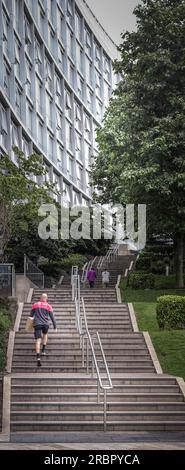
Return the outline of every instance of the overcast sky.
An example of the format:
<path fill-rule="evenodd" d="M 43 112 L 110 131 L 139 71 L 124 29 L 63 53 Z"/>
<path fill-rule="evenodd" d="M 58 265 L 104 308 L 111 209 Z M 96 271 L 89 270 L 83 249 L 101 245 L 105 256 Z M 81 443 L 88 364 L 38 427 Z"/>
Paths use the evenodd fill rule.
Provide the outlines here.
<path fill-rule="evenodd" d="M 86 0 L 87 4 L 89 5 L 93 12 L 104 27 L 107 32 L 118 45 L 121 41 L 120 35 L 123 30 L 128 30 L 130 31 L 134 29 L 136 24 L 136 19 L 132 12 L 135 7 L 139 2 L 139 0 Z"/>

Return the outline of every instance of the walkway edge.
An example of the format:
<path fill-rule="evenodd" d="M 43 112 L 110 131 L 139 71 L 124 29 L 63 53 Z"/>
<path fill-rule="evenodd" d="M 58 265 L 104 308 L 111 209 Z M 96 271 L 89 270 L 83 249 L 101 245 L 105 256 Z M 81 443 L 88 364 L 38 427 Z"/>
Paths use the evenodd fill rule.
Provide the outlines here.
<path fill-rule="evenodd" d="M 119 287 L 121 279 L 121 275 L 118 275 L 117 283 L 115 289 L 116 287 L 116 291 L 117 299 L 118 304 L 121 304 L 122 303 L 121 292 Z"/>
<path fill-rule="evenodd" d="M 7 373 L 11 373 L 12 363 L 13 355 L 14 345 L 15 335 L 15 331 L 10 331 L 9 334 L 8 346 L 7 351 L 7 358 L 6 369 Z"/>
<path fill-rule="evenodd" d="M 0 433 L 0 441 L 3 441 L 8 442 L 10 439 L 10 406 L 11 386 L 11 377 L 9 376 L 4 376 L 3 385 L 3 398 L 2 417 L 2 433 Z"/>
<path fill-rule="evenodd" d="M 19 303 L 17 313 L 15 322 L 13 331 L 16 332 L 20 331 L 19 330 L 20 323 L 23 309 L 23 305 L 24 305 L 23 303 Z"/>
<path fill-rule="evenodd" d="M 27 300 L 26 302 L 29 303 L 31 303 L 33 294 L 33 290 L 35 289 L 31 288 L 30 288 L 28 293 Z"/>
<path fill-rule="evenodd" d="M 148 332 L 143 332 L 143 335 L 148 349 L 154 365 L 155 369 L 157 373 L 158 374 L 162 374 L 163 372 L 159 361 L 156 353 L 150 336 Z"/>
<path fill-rule="evenodd" d="M 177 382 L 181 391 L 183 395 L 185 401 L 185 382 L 183 378 L 181 377 L 176 377 Z"/>
<path fill-rule="evenodd" d="M 136 317 L 133 305 L 132 303 L 128 303 L 128 308 L 129 312 L 132 325 L 134 333 L 135 332 L 139 332 L 139 330 Z"/>

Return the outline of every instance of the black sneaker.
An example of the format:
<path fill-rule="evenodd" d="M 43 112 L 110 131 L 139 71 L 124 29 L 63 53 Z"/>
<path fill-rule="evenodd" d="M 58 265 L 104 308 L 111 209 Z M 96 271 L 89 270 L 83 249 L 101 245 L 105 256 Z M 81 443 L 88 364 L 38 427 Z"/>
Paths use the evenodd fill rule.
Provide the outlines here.
<path fill-rule="evenodd" d="M 42 364 L 41 363 L 40 359 L 37 359 L 37 366 L 40 367 L 41 367 Z"/>
<path fill-rule="evenodd" d="M 41 354 L 42 356 L 46 356 L 46 352 L 44 351 L 42 351 Z"/>

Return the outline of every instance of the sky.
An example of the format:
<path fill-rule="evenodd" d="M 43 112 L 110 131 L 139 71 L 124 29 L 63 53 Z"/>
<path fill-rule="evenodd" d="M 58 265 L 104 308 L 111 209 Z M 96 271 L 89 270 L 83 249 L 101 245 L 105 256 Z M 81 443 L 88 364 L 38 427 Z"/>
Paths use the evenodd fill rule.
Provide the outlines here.
<path fill-rule="evenodd" d="M 135 27 L 136 23 L 136 19 L 132 12 L 135 7 L 139 2 L 139 0 L 86 0 L 86 2 L 96 16 L 107 32 L 115 42 L 119 45 L 121 41 L 120 33 L 126 30 L 132 31 Z"/>

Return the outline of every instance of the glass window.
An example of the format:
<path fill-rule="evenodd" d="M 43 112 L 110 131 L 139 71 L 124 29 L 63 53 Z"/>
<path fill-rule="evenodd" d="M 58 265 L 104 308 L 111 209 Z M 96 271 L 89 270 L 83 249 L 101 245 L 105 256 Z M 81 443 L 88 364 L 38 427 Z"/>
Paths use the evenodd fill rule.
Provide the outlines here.
<path fill-rule="evenodd" d="M 26 17 L 25 19 L 25 41 L 26 45 L 28 45 L 32 43 L 31 25 L 28 21 Z"/>
<path fill-rule="evenodd" d="M 102 118 L 102 105 L 100 101 L 96 98 L 96 114 L 98 119 L 101 120 Z"/>
<path fill-rule="evenodd" d="M 16 0 L 14 1 L 15 15 L 15 24 L 17 31 L 20 31 L 21 22 L 20 21 L 20 8 L 21 4 L 20 0 Z"/>
<path fill-rule="evenodd" d="M 22 140 L 22 150 L 26 158 L 28 158 L 30 155 L 30 151 L 29 142 L 27 140 L 23 139 Z"/>
<path fill-rule="evenodd" d="M 90 139 L 91 131 L 91 125 L 90 118 L 86 115 L 85 114 L 84 124 L 85 134 L 88 139 Z"/>
<path fill-rule="evenodd" d="M 58 76 L 56 76 L 55 79 L 55 87 L 56 101 L 61 107 L 62 103 L 62 79 Z"/>
<path fill-rule="evenodd" d="M 63 163 L 64 153 L 63 149 L 59 143 L 57 143 L 57 160 L 58 164 L 61 168 L 63 167 Z"/>
<path fill-rule="evenodd" d="M 41 121 L 39 119 L 38 122 L 38 141 L 41 147 L 43 147 L 43 125 Z"/>
<path fill-rule="evenodd" d="M 43 114 L 42 99 L 42 84 L 40 80 L 36 77 L 35 85 L 36 87 L 36 98 L 37 110 Z"/>
<path fill-rule="evenodd" d="M 104 81 L 104 101 L 105 107 L 107 107 L 109 102 L 111 90 L 108 84 Z"/>
<path fill-rule="evenodd" d="M 56 116 L 56 125 L 57 137 L 61 139 L 62 139 L 62 113 L 58 110 L 57 109 Z"/>
<path fill-rule="evenodd" d="M 78 39 L 78 40 L 82 42 L 82 18 L 76 11 L 75 16 L 75 24 L 76 32 L 76 36 Z"/>
<path fill-rule="evenodd" d="M 62 70 L 64 70 L 65 66 L 65 56 L 63 48 L 59 45 L 58 46 L 58 60 L 60 67 L 61 65 Z"/>
<path fill-rule="evenodd" d="M 73 177 L 73 160 L 68 154 L 67 159 L 67 172 L 70 177 Z"/>
<path fill-rule="evenodd" d="M 92 110 L 93 104 L 93 94 L 89 88 L 87 86 L 87 103 L 91 110 Z"/>
<path fill-rule="evenodd" d="M 106 78 L 110 81 L 111 69 L 110 64 L 110 60 L 108 58 L 104 57 L 104 74 Z"/>
<path fill-rule="evenodd" d="M 79 164 L 76 165 L 77 178 L 77 182 L 80 187 L 82 187 L 83 179 L 83 170 Z"/>
<path fill-rule="evenodd" d="M 41 34 L 43 35 L 44 33 L 44 28 L 45 12 L 44 10 L 40 5 L 39 3 L 38 8 L 38 22 Z"/>
<path fill-rule="evenodd" d="M 51 126 L 52 128 L 54 127 L 53 116 L 53 101 L 49 94 L 47 92 L 46 94 L 46 114 L 47 124 Z"/>
<path fill-rule="evenodd" d="M 31 81 L 32 83 L 31 77 L 31 73 L 32 69 L 30 64 L 26 59 L 26 82 L 25 84 L 26 92 L 30 97 L 31 95 Z"/>
<path fill-rule="evenodd" d="M 92 85 L 92 64 L 90 60 L 86 57 L 86 79 L 89 84 Z"/>
<path fill-rule="evenodd" d="M 48 154 L 51 160 L 52 158 L 53 160 L 54 148 L 54 140 L 52 135 L 50 134 L 48 134 Z"/>
<path fill-rule="evenodd" d="M 101 50 L 99 46 L 97 45 L 95 45 L 95 60 L 97 65 L 100 66 L 101 58 Z"/>
<path fill-rule="evenodd" d="M 3 75 L 4 75 L 3 82 L 6 95 L 9 97 L 10 91 L 10 70 L 7 64 L 5 63 L 4 62 L 4 66 Z"/>
<path fill-rule="evenodd" d="M 85 163 L 86 167 L 90 167 L 89 166 L 91 163 L 91 146 L 86 142 L 84 143 L 84 147 Z"/>
<path fill-rule="evenodd" d="M 33 112 L 32 108 L 29 103 L 30 102 L 26 101 L 26 124 L 30 132 L 32 132 L 32 120 Z"/>
<path fill-rule="evenodd" d="M 41 46 L 36 40 L 35 45 L 35 59 L 36 71 L 42 75 L 42 53 Z"/>
<path fill-rule="evenodd" d="M 1 138 L 1 142 L 4 147 L 7 147 L 8 143 L 8 131 L 7 116 L 6 111 L 2 106 L 1 108 L 1 133 L 0 131 Z"/>
<path fill-rule="evenodd" d="M 77 74 L 77 91 L 79 96 L 83 101 L 84 89 L 84 82 L 82 78 L 81 79 L 80 75 Z"/>
<path fill-rule="evenodd" d="M 15 71 L 17 76 L 20 77 L 20 45 L 16 39 L 14 37 L 15 43 L 14 41 L 14 46 L 15 62 Z"/>
<path fill-rule="evenodd" d="M 72 2 L 71 0 L 67 0 L 67 18 L 70 24 L 72 25 L 73 17 L 73 9 Z"/>
<path fill-rule="evenodd" d="M 85 49 L 87 53 L 91 56 L 92 54 L 92 44 L 91 33 L 89 31 L 85 30 Z"/>
<path fill-rule="evenodd" d="M 72 101 L 70 93 L 66 91 L 65 98 L 65 102 L 66 116 L 71 119 L 72 117 Z"/>
<path fill-rule="evenodd" d="M 53 23 L 54 21 L 54 1 L 52 0 L 47 0 L 48 13 L 48 17 L 49 21 Z"/>
<path fill-rule="evenodd" d="M 3 50 L 7 55 L 8 53 L 8 45 L 9 29 L 9 20 L 6 14 L 5 13 L 4 11 L 2 16 L 3 26 Z"/>
<path fill-rule="evenodd" d="M 77 103 L 75 106 L 75 127 L 79 130 L 81 131 L 82 129 L 82 112 L 80 107 Z"/>
<path fill-rule="evenodd" d="M 46 82 L 46 86 L 51 92 L 52 90 L 53 79 L 52 68 L 52 64 L 46 59 L 45 67 L 45 71 L 46 77 L 45 75 Z"/>
<path fill-rule="evenodd" d="M 75 148 L 76 154 L 78 159 L 82 160 L 82 139 L 80 135 L 76 132 L 75 135 Z"/>
<path fill-rule="evenodd" d="M 20 88 L 18 86 L 17 84 L 15 94 L 15 100 L 16 110 L 20 116 L 21 113 L 21 96 L 22 96 Z"/>
<path fill-rule="evenodd" d="M 72 133 L 73 131 L 71 126 L 70 123 L 69 124 L 67 120 L 66 122 L 66 145 L 69 150 L 72 150 L 72 143 L 73 135 Z"/>
<path fill-rule="evenodd" d="M 83 51 L 79 44 L 77 42 L 76 44 L 76 60 L 78 71 L 79 69 L 81 73 L 83 70 Z"/>
<path fill-rule="evenodd" d="M 67 28 L 67 33 L 66 31 L 67 39 L 67 51 L 69 56 L 73 58 L 74 54 L 73 47 L 73 38 L 74 38 L 73 34 L 69 28 L 68 26 Z"/>
<path fill-rule="evenodd" d="M 19 149 L 19 144 L 20 144 L 19 140 L 19 136 L 18 129 L 13 123 L 12 128 L 12 145 L 18 147 Z"/>
<path fill-rule="evenodd" d="M 71 86 L 74 88 L 75 76 L 75 71 L 73 65 L 70 65 L 69 68 L 69 78 Z"/>

